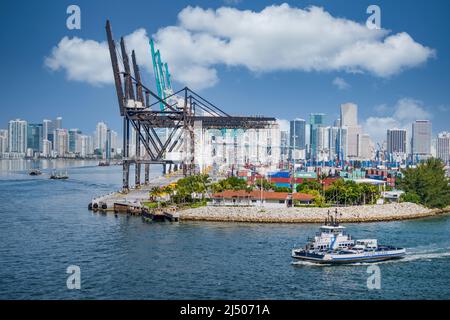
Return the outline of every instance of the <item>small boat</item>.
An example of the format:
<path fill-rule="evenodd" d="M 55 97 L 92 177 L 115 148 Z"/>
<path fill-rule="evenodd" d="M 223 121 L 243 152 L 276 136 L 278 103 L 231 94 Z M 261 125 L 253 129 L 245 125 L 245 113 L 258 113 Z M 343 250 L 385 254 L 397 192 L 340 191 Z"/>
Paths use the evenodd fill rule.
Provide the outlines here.
<path fill-rule="evenodd" d="M 29 171 L 29 175 L 34 176 L 40 175 L 43 173 L 38 169 L 32 169 Z"/>
<path fill-rule="evenodd" d="M 305 261 L 322 264 L 344 264 L 362 262 L 375 262 L 403 258 L 407 252 L 404 248 L 382 245 L 378 245 L 377 239 L 367 239 L 355 240 L 344 231 L 345 227 L 339 225 L 337 218 L 337 210 L 334 218 L 329 214 L 327 219 L 325 219 L 325 224 L 320 227 L 320 232 L 313 238 L 309 238 L 305 248 L 294 248 L 292 251 L 292 258 Z"/>
<path fill-rule="evenodd" d="M 50 179 L 61 180 L 68 179 L 67 170 L 65 174 L 64 174 L 60 172 L 58 173 L 54 172 L 50 175 Z"/>
<path fill-rule="evenodd" d="M 99 162 L 98 166 L 110 166 L 110 163 L 106 161 L 103 161 Z"/>

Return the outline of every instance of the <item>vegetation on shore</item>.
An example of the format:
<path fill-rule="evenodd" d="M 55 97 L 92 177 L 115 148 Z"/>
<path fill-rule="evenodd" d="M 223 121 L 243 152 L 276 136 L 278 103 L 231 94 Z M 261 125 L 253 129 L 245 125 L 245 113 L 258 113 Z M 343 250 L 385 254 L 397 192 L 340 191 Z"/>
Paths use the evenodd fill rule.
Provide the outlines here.
<path fill-rule="evenodd" d="M 198 207 L 206 205 L 209 195 L 227 190 L 243 190 L 250 191 L 261 188 L 266 191 L 285 192 L 293 192 L 289 187 L 279 187 L 265 179 L 256 179 L 254 185 L 248 185 L 246 180 L 234 176 L 212 183 L 210 177 L 205 174 L 199 174 L 180 179 L 176 184 L 160 188 L 156 187 L 152 188 L 149 195 L 151 202 L 147 203 L 148 207 L 155 208 L 171 204 L 188 207 Z M 432 158 L 416 167 L 402 170 L 403 177 L 398 180 L 396 187 L 405 191 L 400 200 L 404 202 L 410 202 L 423 205 L 430 208 L 443 208 L 450 205 L 450 180 L 445 176 L 444 165 L 440 160 Z M 325 207 L 331 205 L 340 205 L 345 206 L 375 204 L 381 195 L 378 186 L 365 183 L 358 184 L 350 180 L 338 179 L 325 189 L 318 181 L 305 181 L 296 186 L 296 192 L 314 195 L 314 207 Z M 164 195 L 168 195 L 168 201 L 155 201 Z"/>
<path fill-rule="evenodd" d="M 435 158 L 431 158 L 420 164 L 415 168 L 409 168 L 402 170 L 403 175 L 404 176 L 397 181 L 397 187 L 406 193 L 402 195 L 401 200 L 407 202 L 411 202 L 423 205 L 430 208 L 443 208 L 450 205 L 450 179 L 445 176 L 444 163 L 440 160 Z"/>

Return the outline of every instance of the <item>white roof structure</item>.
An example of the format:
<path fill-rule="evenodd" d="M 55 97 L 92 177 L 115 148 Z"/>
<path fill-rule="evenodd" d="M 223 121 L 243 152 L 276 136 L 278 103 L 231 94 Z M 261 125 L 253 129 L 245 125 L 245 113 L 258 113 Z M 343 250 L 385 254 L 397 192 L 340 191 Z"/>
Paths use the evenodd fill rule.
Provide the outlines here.
<path fill-rule="evenodd" d="M 360 179 L 354 179 L 352 180 L 356 183 L 366 183 L 376 185 L 383 185 L 387 182 L 385 181 L 375 179 L 363 178 L 362 178 Z"/>

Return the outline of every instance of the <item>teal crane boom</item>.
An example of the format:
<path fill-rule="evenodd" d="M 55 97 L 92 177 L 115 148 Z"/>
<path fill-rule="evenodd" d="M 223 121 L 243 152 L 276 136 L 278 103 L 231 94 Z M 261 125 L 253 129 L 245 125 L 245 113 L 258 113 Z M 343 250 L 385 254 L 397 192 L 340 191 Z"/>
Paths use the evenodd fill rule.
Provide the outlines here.
<path fill-rule="evenodd" d="M 153 39 L 150 40 L 150 45 L 152 58 L 153 68 L 157 90 L 158 96 L 163 100 L 167 98 L 167 96 L 171 94 L 173 90 L 172 89 L 170 77 L 171 77 L 170 72 L 169 74 L 168 64 L 162 62 L 161 55 L 159 50 L 155 50 L 155 47 Z M 160 107 L 161 111 L 164 111 L 164 104 L 160 101 Z"/>

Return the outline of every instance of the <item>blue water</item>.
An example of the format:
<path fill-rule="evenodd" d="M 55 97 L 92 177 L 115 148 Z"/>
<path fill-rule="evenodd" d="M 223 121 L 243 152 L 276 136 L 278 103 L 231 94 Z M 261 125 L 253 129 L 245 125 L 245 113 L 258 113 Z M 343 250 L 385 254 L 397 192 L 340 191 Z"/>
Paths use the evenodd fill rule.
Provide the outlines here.
<path fill-rule="evenodd" d="M 381 274 L 381 289 L 368 290 L 367 285 L 367 265 L 331 266 L 318 266 L 307 264 L 291 264 L 290 251 L 294 245 L 303 245 L 306 238 L 316 232 L 317 225 L 263 224 L 183 222 L 170 224 L 144 223 L 140 218 L 99 214 L 87 211 L 87 204 L 93 196 L 119 189 L 121 180 L 121 167 L 97 167 L 95 163 L 71 161 L 55 164 L 59 168 L 67 166 L 70 179 L 66 181 L 49 180 L 48 176 L 30 177 L 25 170 L 32 165 L 28 162 L 13 163 L 2 159 L 0 166 L 0 299 L 413 299 L 449 299 L 450 292 L 450 217 L 446 217 L 400 222 L 357 224 L 347 224 L 348 231 L 357 238 L 377 237 L 381 243 L 405 246 L 409 255 L 401 261 L 379 263 Z M 78 265 L 81 269 L 81 290 L 69 290 L 66 286 L 67 275 L 66 268 L 70 265 Z M 40 166 L 54 168 L 55 163 L 49 162 Z"/>

